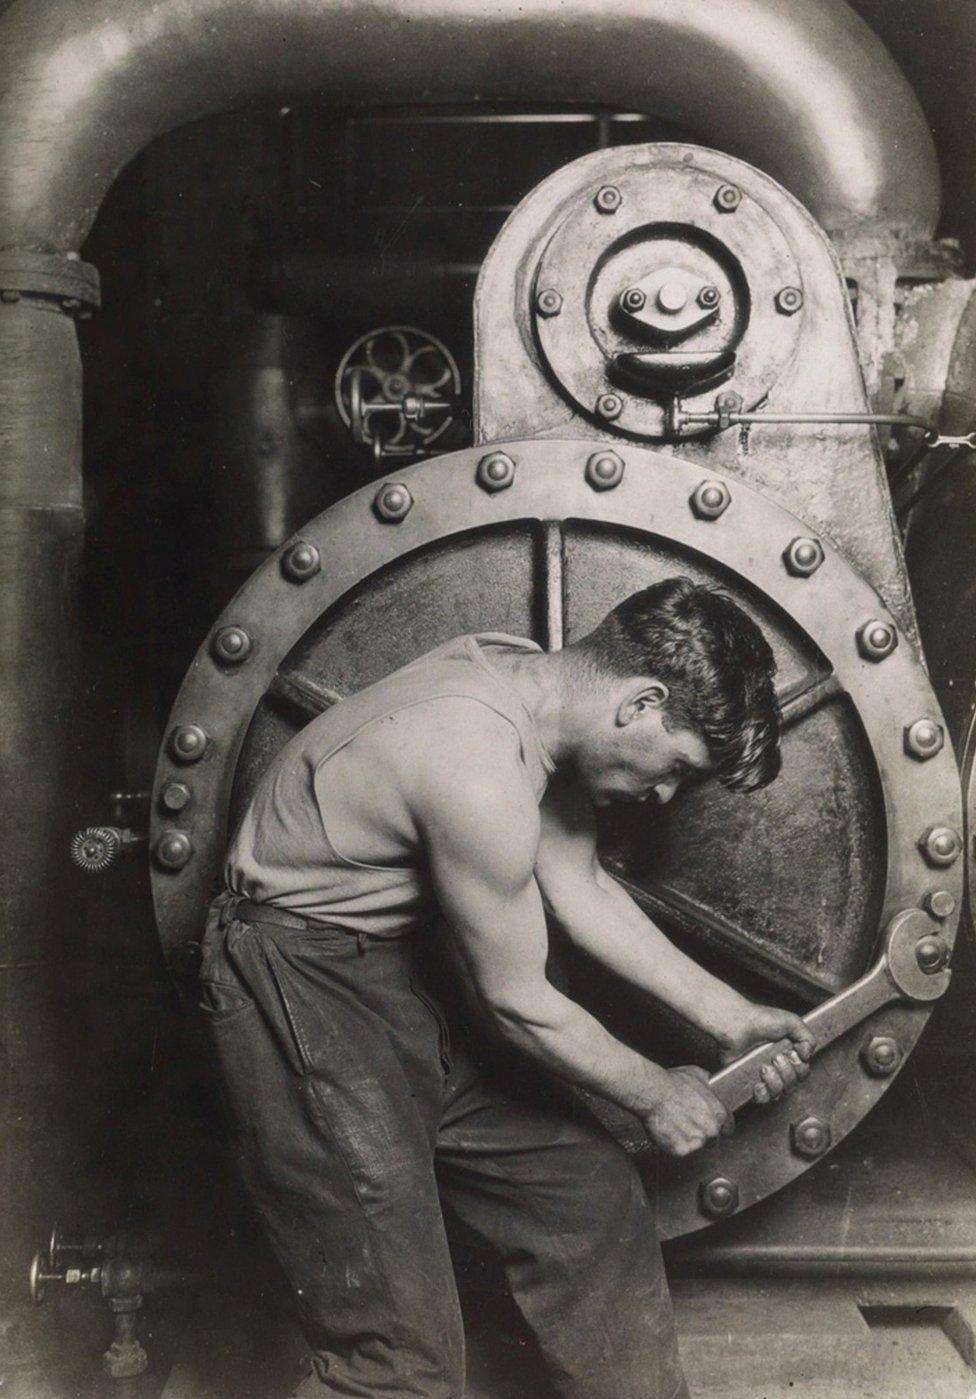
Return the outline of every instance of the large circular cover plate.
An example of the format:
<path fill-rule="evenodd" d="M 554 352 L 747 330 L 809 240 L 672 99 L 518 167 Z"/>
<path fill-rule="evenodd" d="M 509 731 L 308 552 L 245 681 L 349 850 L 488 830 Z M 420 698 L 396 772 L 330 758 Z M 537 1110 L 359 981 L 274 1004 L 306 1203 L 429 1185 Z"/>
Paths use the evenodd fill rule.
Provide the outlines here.
<path fill-rule="evenodd" d="M 311 522 L 253 575 L 215 624 L 187 676 L 171 715 L 153 793 L 153 889 L 163 946 L 174 961 L 199 938 L 207 903 L 217 889 L 228 832 L 269 760 L 316 708 L 349 694 L 454 634 L 491 629 L 532 636 L 548 647 L 575 639 L 629 592 L 677 572 L 721 584 L 765 629 L 777 657 L 786 724 L 783 774 L 764 792 L 740 797 L 707 780 L 663 809 L 610 816 L 603 832 L 603 859 L 669 933 L 749 995 L 803 1009 L 848 986 L 875 960 L 881 930 L 898 911 L 921 907 L 935 889 L 961 903 L 962 861 L 933 865 L 923 849 L 931 828 L 961 826 L 959 781 L 947 744 L 919 754 L 910 736 L 939 730 L 943 720 L 919 659 L 874 591 L 833 547 L 774 501 L 741 483 L 669 455 L 626 445 L 608 465 L 592 442 L 532 440 L 472 448 L 417 465 L 349 496 Z M 791 1125 L 810 1114 L 828 1122 L 836 1145 L 892 1081 L 869 1072 L 861 1052 L 873 1036 L 891 1036 L 907 1054 L 932 1007 L 900 1004 L 880 1012 L 818 1056 L 809 1079 L 779 1104 L 741 1110 L 738 1134 L 678 1164 L 641 1153 L 666 1236 L 708 1225 L 701 1186 L 720 1175 L 735 1182 L 740 1210 L 780 1187 L 810 1164 L 792 1145 Z M 636 1006 L 618 984 L 596 1007 L 617 1033 L 654 1058 L 685 1063 L 709 1050 L 650 1006 Z M 627 1145 L 641 1146 L 635 1122 L 604 1114 Z M 600 978 L 589 974 L 572 988 L 582 999 L 601 1001 Z M 951 942 L 956 916 L 949 915 L 941 929 Z"/>

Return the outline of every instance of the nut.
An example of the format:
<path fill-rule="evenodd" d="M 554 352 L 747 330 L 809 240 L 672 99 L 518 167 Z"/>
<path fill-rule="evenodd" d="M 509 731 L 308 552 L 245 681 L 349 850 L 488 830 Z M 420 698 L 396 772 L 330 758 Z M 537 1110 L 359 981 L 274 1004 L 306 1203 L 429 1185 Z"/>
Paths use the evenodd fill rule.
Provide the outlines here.
<path fill-rule="evenodd" d="M 373 506 L 375 514 L 383 523 L 399 523 L 406 517 L 413 505 L 413 499 L 407 487 L 398 481 L 381 486 L 374 497 Z"/>
<path fill-rule="evenodd" d="M 596 403 L 596 411 L 599 416 L 608 421 L 613 420 L 620 416 L 623 409 L 623 401 L 619 395 L 612 393 L 607 393 L 599 396 Z"/>
<path fill-rule="evenodd" d="M 600 214 L 613 214 L 619 209 L 622 203 L 622 196 L 619 189 L 612 185 L 607 185 L 600 188 L 594 196 L 594 206 Z"/>
<path fill-rule="evenodd" d="M 925 896 L 923 903 L 927 911 L 934 917 L 940 920 L 944 920 L 952 916 L 956 908 L 956 900 L 954 896 L 949 890 L 939 889 L 929 891 Z"/>
<path fill-rule="evenodd" d="M 734 212 L 738 207 L 742 199 L 741 191 L 735 186 L 731 184 L 724 184 L 719 187 L 715 193 L 713 202 L 719 212 L 726 213 Z"/>
<path fill-rule="evenodd" d="M 293 582 L 303 583 L 320 571 L 321 561 L 319 550 L 315 546 L 303 541 L 298 541 L 286 550 L 281 559 L 281 568 L 284 576 Z"/>
<path fill-rule="evenodd" d="M 784 551 L 783 558 L 787 571 L 796 577 L 808 577 L 813 575 L 823 563 L 825 557 L 823 547 L 817 539 L 806 537 L 800 537 L 793 540 Z"/>
<path fill-rule="evenodd" d="M 862 625 L 856 635 L 858 649 L 864 658 L 873 662 L 877 662 L 885 658 L 896 648 L 898 641 L 897 632 L 893 625 L 876 619 L 872 619 Z"/>
<path fill-rule="evenodd" d="M 490 493 L 494 493 L 510 487 L 515 482 L 516 462 L 504 452 L 494 452 L 480 459 L 476 472 L 476 481 L 481 488 Z"/>
<path fill-rule="evenodd" d="M 252 641 L 247 632 L 241 627 L 232 625 L 221 628 L 214 634 L 211 644 L 211 652 L 215 660 L 225 666 L 238 665 L 246 659 L 252 650 Z"/>
<path fill-rule="evenodd" d="M 939 724 L 929 718 L 920 718 L 904 728 L 904 747 L 905 753 L 919 761 L 926 761 L 939 753 L 944 745 L 944 731 Z"/>
<path fill-rule="evenodd" d="M 170 781 L 165 784 L 160 793 L 160 804 L 167 811 L 174 814 L 180 812 L 189 804 L 192 795 L 190 787 L 185 783 L 177 781 Z"/>
<path fill-rule="evenodd" d="M 646 300 L 645 293 L 638 287 L 630 287 L 621 294 L 620 303 L 623 309 L 629 312 L 636 312 L 640 310 L 645 306 Z"/>
<path fill-rule="evenodd" d="M 623 478 L 624 470 L 624 462 L 616 452 L 611 450 L 604 450 L 592 454 L 587 461 L 585 471 L 585 480 L 595 490 L 601 491 L 611 489 L 619 485 Z"/>
<path fill-rule="evenodd" d="M 949 960 L 950 950 L 948 944 L 940 934 L 931 934 L 920 939 L 916 945 L 915 951 L 917 964 L 926 975 L 934 975 L 943 969 Z"/>
<path fill-rule="evenodd" d="M 180 871 L 188 862 L 194 852 L 189 836 L 183 831 L 173 830 L 163 834 L 156 843 L 154 850 L 154 859 L 159 867 L 168 872 Z"/>
<path fill-rule="evenodd" d="M 562 308 L 563 301 L 558 291 L 550 288 L 542 290 L 537 294 L 535 303 L 538 314 L 546 319 L 558 315 Z"/>
<path fill-rule="evenodd" d="M 185 764 L 196 763 L 203 755 L 207 745 L 207 737 L 205 732 L 199 725 L 189 724 L 175 727 L 169 735 L 168 750 L 172 758 L 178 762 Z"/>
<path fill-rule="evenodd" d="M 703 1183 L 699 1186 L 699 1202 L 701 1210 L 711 1218 L 724 1218 L 735 1212 L 739 1203 L 739 1191 L 735 1182 L 724 1176 L 717 1176 Z"/>
<path fill-rule="evenodd" d="M 894 1073 L 900 1065 L 902 1056 L 899 1044 L 892 1036 L 873 1036 L 862 1048 L 860 1056 L 865 1070 L 874 1077 L 885 1077 Z"/>
<path fill-rule="evenodd" d="M 700 483 L 690 498 L 690 504 L 695 515 L 704 520 L 715 520 L 723 514 L 731 502 L 730 492 L 723 482 L 710 480 Z"/>
<path fill-rule="evenodd" d="M 946 826 L 933 826 L 926 830 L 920 838 L 918 844 L 923 856 L 929 864 L 938 867 L 949 867 L 955 862 L 962 850 L 962 842 L 958 832 Z"/>
<path fill-rule="evenodd" d="M 719 304 L 720 298 L 720 293 L 717 287 L 710 285 L 703 286 L 698 294 L 697 301 L 699 306 L 704 309 L 713 309 Z"/>
<path fill-rule="evenodd" d="M 831 1145 L 831 1130 L 829 1125 L 817 1117 L 812 1115 L 802 1119 L 799 1123 L 791 1124 L 790 1132 L 791 1146 L 794 1153 L 806 1159 L 813 1160 L 824 1154 Z"/>
<path fill-rule="evenodd" d="M 803 304 L 803 293 L 799 288 L 787 286 L 777 292 L 775 298 L 775 308 L 781 314 L 789 316 L 794 314 L 800 310 Z"/>

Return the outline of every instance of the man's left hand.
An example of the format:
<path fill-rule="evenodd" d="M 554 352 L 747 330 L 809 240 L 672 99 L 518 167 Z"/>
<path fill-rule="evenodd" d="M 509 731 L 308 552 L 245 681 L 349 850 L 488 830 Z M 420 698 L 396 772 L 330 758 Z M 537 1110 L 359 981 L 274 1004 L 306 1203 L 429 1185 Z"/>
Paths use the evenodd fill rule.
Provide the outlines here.
<path fill-rule="evenodd" d="M 766 1103 L 783 1095 L 809 1074 L 809 1061 L 815 1048 L 814 1036 L 802 1019 L 793 1013 L 772 1007 L 749 1004 L 733 1031 L 720 1040 L 722 1065 L 730 1063 L 757 1045 L 782 1041 L 779 1051 L 762 1071 L 753 1091 L 754 1100 L 759 1103 Z"/>

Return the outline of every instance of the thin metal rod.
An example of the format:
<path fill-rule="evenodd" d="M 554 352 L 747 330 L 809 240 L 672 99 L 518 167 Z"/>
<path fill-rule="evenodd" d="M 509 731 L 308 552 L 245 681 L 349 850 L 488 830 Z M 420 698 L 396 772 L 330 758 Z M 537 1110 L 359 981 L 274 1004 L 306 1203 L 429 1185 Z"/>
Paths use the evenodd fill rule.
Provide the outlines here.
<path fill-rule="evenodd" d="M 294 670 L 277 672 L 267 692 L 268 696 L 285 702 L 291 709 L 296 710 L 307 720 L 315 717 L 334 705 L 343 698 L 341 694 L 310 676 Z"/>
<path fill-rule="evenodd" d="M 941 1276 L 968 1276 L 976 1273 L 976 1247 L 968 1245 L 954 1246 L 930 1246 L 745 1244 L 673 1251 L 668 1263 L 677 1272 L 797 1275 L 830 1273 L 835 1274 L 882 1274 L 894 1277 L 917 1277 L 926 1281 Z"/>
<path fill-rule="evenodd" d="M 783 729 L 789 728 L 821 707 L 826 703 L 843 692 L 843 688 L 835 673 L 831 674 L 803 687 L 802 682 L 795 686 L 788 687 L 778 694 Z"/>
<path fill-rule="evenodd" d="M 542 599 L 542 619 L 545 649 L 551 652 L 561 650 L 564 643 L 564 617 L 563 606 L 564 572 L 563 537 L 561 522 L 547 520 L 543 525 L 541 538 L 540 579 Z"/>
<path fill-rule="evenodd" d="M 870 425 L 885 425 L 915 427 L 928 432 L 936 432 L 929 420 L 911 415 L 878 414 L 858 412 L 750 413 L 732 412 L 724 415 L 716 411 L 695 413 L 679 410 L 677 417 L 679 427 L 685 423 L 706 424 L 718 424 L 720 419 L 734 425 L 812 423 Z"/>

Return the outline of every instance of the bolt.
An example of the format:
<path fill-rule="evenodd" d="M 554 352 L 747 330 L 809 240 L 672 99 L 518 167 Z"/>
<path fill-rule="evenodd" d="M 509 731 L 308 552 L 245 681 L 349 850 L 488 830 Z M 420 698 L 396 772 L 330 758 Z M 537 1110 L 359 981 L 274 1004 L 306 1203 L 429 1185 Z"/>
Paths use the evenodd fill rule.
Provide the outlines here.
<path fill-rule="evenodd" d="M 944 826 L 933 826 L 923 833 L 918 843 L 924 857 L 929 864 L 940 867 L 947 867 L 953 864 L 961 852 L 962 844 L 960 836 L 954 829 Z"/>
<path fill-rule="evenodd" d="M 619 209 L 622 203 L 622 195 L 616 186 L 609 185 L 599 188 L 594 197 L 594 206 L 600 214 L 613 214 Z"/>
<path fill-rule="evenodd" d="M 170 754 L 176 761 L 187 764 L 198 762 L 203 755 L 207 745 L 207 737 L 203 729 L 196 724 L 176 726 L 170 734 L 168 746 Z"/>
<path fill-rule="evenodd" d="M 813 575 L 823 563 L 825 557 L 823 548 L 817 539 L 800 537 L 793 540 L 784 551 L 783 557 L 787 572 L 798 577 L 808 577 Z"/>
<path fill-rule="evenodd" d="M 801 289 L 794 287 L 784 287 L 778 291 L 775 297 L 775 305 L 778 312 L 787 316 L 795 314 L 803 306 L 803 295 Z"/>
<path fill-rule="evenodd" d="M 548 318 L 558 315 L 562 308 L 562 298 L 558 291 L 551 289 L 546 289 L 539 292 L 536 298 L 536 309 L 539 315 Z"/>
<path fill-rule="evenodd" d="M 706 1182 L 702 1182 L 699 1188 L 699 1202 L 701 1210 L 711 1218 L 723 1218 L 735 1212 L 739 1203 L 739 1191 L 735 1182 L 724 1176 L 717 1176 Z"/>
<path fill-rule="evenodd" d="M 406 517 L 413 505 L 413 499 L 407 487 L 401 483 L 388 483 L 380 488 L 374 497 L 373 508 L 378 518 L 384 523 L 398 523 Z"/>
<path fill-rule="evenodd" d="M 926 975 L 933 975 L 941 971 L 948 961 L 949 957 L 949 948 L 944 938 L 938 934 L 933 934 L 921 938 L 916 945 L 915 952 L 917 964 Z"/>
<path fill-rule="evenodd" d="M 691 509 L 700 519 L 714 520 L 720 517 L 728 507 L 731 501 L 731 497 L 727 487 L 723 483 L 716 481 L 705 481 L 698 486 L 690 498 Z"/>
<path fill-rule="evenodd" d="M 160 803 L 165 810 L 174 814 L 184 810 L 191 800 L 191 790 L 187 784 L 176 781 L 168 781 L 162 789 L 160 795 Z"/>
<path fill-rule="evenodd" d="M 738 207 L 741 201 L 741 191 L 735 186 L 728 183 L 717 188 L 714 198 L 714 206 L 722 213 L 734 212 Z"/>
<path fill-rule="evenodd" d="M 624 409 L 624 402 L 620 395 L 615 393 L 602 393 L 596 402 L 596 410 L 602 418 L 606 418 L 607 422 L 612 422 L 614 418 L 619 418 Z"/>
<path fill-rule="evenodd" d="M 252 648 L 251 638 L 245 630 L 237 626 L 228 626 L 219 629 L 214 635 L 211 645 L 211 652 L 215 660 L 224 665 L 237 665 L 244 661 L 250 653 Z"/>
<path fill-rule="evenodd" d="M 14 304 L 20 301 L 22 294 L 20 290 L 10 288 L 0 291 L 0 301 L 10 304 Z"/>
<path fill-rule="evenodd" d="M 925 896 L 923 902 L 926 909 L 931 915 L 941 921 L 951 917 L 956 908 L 956 899 L 950 891 L 943 889 L 936 889 L 928 892 Z"/>
<path fill-rule="evenodd" d="M 921 762 L 937 755 L 944 745 L 944 732 L 941 726 L 931 719 L 923 718 L 915 721 L 904 729 L 904 747 L 905 753 Z"/>
<path fill-rule="evenodd" d="M 616 452 L 610 450 L 593 453 L 587 460 L 585 471 L 585 480 L 595 490 L 601 491 L 611 489 L 619 485 L 623 478 L 624 470 L 624 462 Z"/>
<path fill-rule="evenodd" d="M 704 309 L 712 309 L 718 305 L 720 300 L 720 293 L 717 287 L 712 285 L 708 285 L 701 288 L 697 297 L 697 301 L 699 306 Z"/>
<path fill-rule="evenodd" d="M 819 1118 L 811 1115 L 798 1123 L 791 1124 L 790 1133 L 791 1146 L 794 1153 L 807 1159 L 813 1160 L 824 1154 L 830 1147 L 832 1138 L 830 1126 Z"/>
<path fill-rule="evenodd" d="M 895 628 L 887 623 L 872 618 L 858 630 L 856 637 L 858 649 L 865 659 L 877 662 L 888 656 L 897 647 L 898 637 Z"/>
<path fill-rule="evenodd" d="M 303 583 L 320 571 L 321 561 L 319 550 L 314 546 L 304 541 L 298 541 L 287 549 L 281 559 L 281 570 L 285 577 L 296 583 Z"/>
<path fill-rule="evenodd" d="M 895 1039 L 889 1036 L 873 1036 L 862 1048 L 860 1057 L 866 1071 L 874 1077 L 885 1077 L 894 1073 L 900 1065 L 902 1056 L 900 1047 Z"/>
<path fill-rule="evenodd" d="M 184 832 L 175 830 L 164 833 L 157 842 L 154 851 L 154 858 L 159 867 L 169 872 L 179 871 L 187 864 L 194 852 L 189 836 Z"/>
<path fill-rule="evenodd" d="M 624 310 L 630 312 L 636 312 L 641 310 L 644 306 L 646 302 L 645 294 L 639 287 L 632 287 L 627 289 L 621 294 L 620 303 Z"/>
<path fill-rule="evenodd" d="M 686 288 L 680 283 L 671 281 L 665 283 L 659 288 L 656 299 L 658 307 L 668 314 L 676 314 L 683 310 L 687 303 L 688 296 Z"/>
<path fill-rule="evenodd" d="M 514 482 L 516 467 L 515 461 L 504 452 L 495 452 L 484 457 L 479 461 L 476 472 L 476 482 L 481 488 L 490 493 L 494 493 L 510 487 Z"/>

